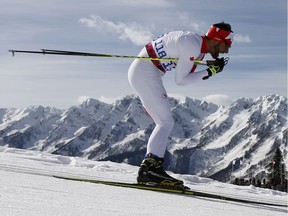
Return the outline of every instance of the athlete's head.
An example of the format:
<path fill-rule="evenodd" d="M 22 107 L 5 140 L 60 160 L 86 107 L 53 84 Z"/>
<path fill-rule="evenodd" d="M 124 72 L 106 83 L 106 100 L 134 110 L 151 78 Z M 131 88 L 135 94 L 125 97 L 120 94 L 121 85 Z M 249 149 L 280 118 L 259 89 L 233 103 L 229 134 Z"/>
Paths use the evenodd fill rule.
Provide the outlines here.
<path fill-rule="evenodd" d="M 230 46 L 231 48 L 233 37 L 233 32 L 231 28 L 231 25 L 227 23 L 221 22 L 222 23 L 218 23 L 214 24 L 211 26 L 206 34 L 206 37 L 212 40 L 215 43 L 211 43 L 211 47 L 210 52 L 213 58 L 217 58 L 219 55 L 219 53 L 228 53 Z"/>
<path fill-rule="evenodd" d="M 232 45 L 233 36 L 233 32 L 231 28 L 231 25 L 227 23 L 221 22 L 222 23 L 217 23 L 211 26 L 206 34 L 207 37 L 217 42 L 225 43 L 226 44 L 230 46 Z"/>

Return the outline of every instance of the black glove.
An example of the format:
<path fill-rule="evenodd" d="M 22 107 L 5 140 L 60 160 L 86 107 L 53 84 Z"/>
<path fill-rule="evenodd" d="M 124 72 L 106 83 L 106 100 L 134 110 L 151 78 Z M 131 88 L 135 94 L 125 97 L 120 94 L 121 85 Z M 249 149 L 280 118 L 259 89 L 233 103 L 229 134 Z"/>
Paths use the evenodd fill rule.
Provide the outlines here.
<path fill-rule="evenodd" d="M 229 58 L 227 56 L 226 58 L 222 57 L 223 58 L 217 58 L 212 64 L 210 63 L 211 64 L 207 63 L 209 64 L 209 68 L 207 70 L 208 74 L 209 75 L 204 77 L 201 79 L 205 80 L 209 78 L 209 77 L 214 75 L 222 71 L 224 67 L 228 62 Z"/>

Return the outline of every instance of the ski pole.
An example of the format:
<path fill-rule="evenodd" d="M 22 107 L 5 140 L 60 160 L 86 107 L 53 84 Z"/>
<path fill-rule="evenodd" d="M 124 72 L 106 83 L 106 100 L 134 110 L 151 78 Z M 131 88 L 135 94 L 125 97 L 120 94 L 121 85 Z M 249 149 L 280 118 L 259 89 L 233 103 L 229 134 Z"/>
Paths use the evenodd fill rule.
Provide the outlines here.
<path fill-rule="evenodd" d="M 59 55 L 78 56 L 84 56 L 97 57 L 116 58 L 127 58 L 145 60 L 153 60 L 174 61 L 178 61 L 178 58 L 158 58 L 144 57 L 125 55 L 117 55 L 103 54 L 95 53 L 77 52 L 73 51 L 55 50 L 45 49 L 41 49 L 41 51 L 37 51 L 19 50 L 9 50 L 9 52 L 12 52 L 12 56 L 14 56 L 16 52 L 17 53 L 25 53 L 36 54 L 40 54 L 47 55 L 45 54 L 55 55 Z M 207 65 L 207 63 L 205 60 L 199 61 L 201 60 L 195 60 L 195 63 L 199 65 Z"/>

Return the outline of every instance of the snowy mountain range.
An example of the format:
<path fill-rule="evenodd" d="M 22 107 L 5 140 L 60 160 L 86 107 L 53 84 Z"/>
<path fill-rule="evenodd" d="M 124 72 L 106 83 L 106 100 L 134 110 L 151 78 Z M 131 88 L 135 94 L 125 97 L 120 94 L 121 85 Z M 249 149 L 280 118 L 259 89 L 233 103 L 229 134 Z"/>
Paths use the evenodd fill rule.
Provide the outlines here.
<path fill-rule="evenodd" d="M 188 98 L 177 99 L 170 98 L 171 105 L 175 121 L 174 129 L 172 131 L 165 157 L 167 169 L 177 173 L 189 173 L 224 181 L 228 181 L 236 177 L 260 177 L 265 177 L 273 154 L 276 148 L 280 146 L 287 164 L 287 98 L 279 95 L 267 95 L 256 99 L 244 98 L 238 99 L 229 106 L 225 107 L 199 100 Z M 0 108 L 0 145 L 4 146 L 41 151 L 61 155 L 82 157 L 101 161 L 108 160 L 116 162 L 123 162 L 134 165 L 139 165 L 146 151 L 146 143 L 154 126 L 152 121 L 143 109 L 139 98 L 134 95 L 130 95 L 117 100 L 111 104 L 107 104 L 92 98 L 88 99 L 80 105 L 71 107 L 66 110 L 40 106 L 33 106 L 21 109 L 13 108 Z"/>

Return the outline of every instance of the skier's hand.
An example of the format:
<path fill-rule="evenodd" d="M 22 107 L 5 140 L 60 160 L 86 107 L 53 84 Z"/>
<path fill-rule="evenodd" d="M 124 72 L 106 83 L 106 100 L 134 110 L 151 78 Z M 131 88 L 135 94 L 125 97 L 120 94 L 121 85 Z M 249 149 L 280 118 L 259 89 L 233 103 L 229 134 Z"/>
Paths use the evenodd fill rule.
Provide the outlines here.
<path fill-rule="evenodd" d="M 229 58 L 227 56 L 226 58 L 222 57 L 223 58 L 218 58 L 214 61 L 210 61 L 208 62 L 207 60 L 207 65 L 209 65 L 209 66 L 208 70 L 207 68 L 208 76 L 203 77 L 202 79 L 205 80 L 209 78 L 209 77 L 214 75 L 222 71 L 224 67 L 228 62 Z"/>

